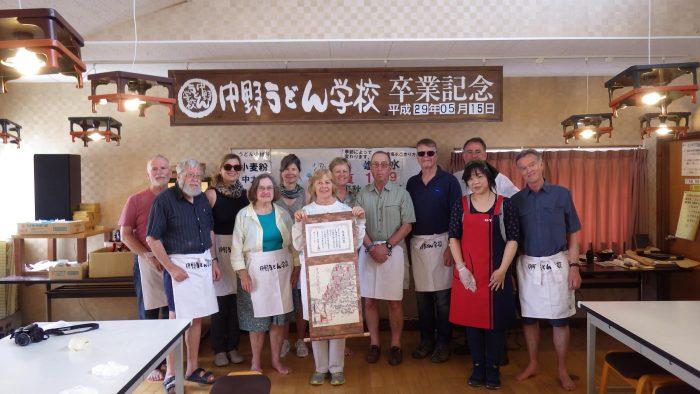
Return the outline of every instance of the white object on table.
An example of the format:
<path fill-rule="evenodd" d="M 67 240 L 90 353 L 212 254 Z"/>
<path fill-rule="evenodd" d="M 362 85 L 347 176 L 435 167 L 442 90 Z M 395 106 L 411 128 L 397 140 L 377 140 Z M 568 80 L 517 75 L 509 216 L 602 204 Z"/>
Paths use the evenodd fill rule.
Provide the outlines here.
<path fill-rule="evenodd" d="M 172 320 L 143 320 L 99 321 L 100 327 L 96 330 L 75 334 L 90 339 L 90 350 L 81 352 L 72 352 L 67 348 L 72 335 L 62 336 L 52 336 L 46 340 L 23 347 L 19 346 L 8 336 L 0 340 L 0 360 L 4 360 L 0 373 L 0 380 L 3 392 L 12 393 L 55 393 L 81 385 L 96 389 L 101 393 L 120 393 L 133 391 L 162 361 L 171 351 L 175 352 L 176 393 L 184 394 L 183 353 L 183 336 L 191 321 L 183 319 Z M 104 378 L 92 375 L 91 370 L 95 365 L 107 363 L 110 360 L 129 367 L 125 373 L 109 378 Z M 70 322 L 67 324 L 77 324 L 81 322 Z"/>
<path fill-rule="evenodd" d="M 698 329 L 700 325 L 700 301 L 625 301 L 595 302 L 581 301 L 578 306 L 587 312 L 587 393 L 591 394 L 596 391 L 594 382 L 595 366 L 596 328 L 600 329 L 697 389 L 700 389 L 700 345 L 697 340 Z"/>

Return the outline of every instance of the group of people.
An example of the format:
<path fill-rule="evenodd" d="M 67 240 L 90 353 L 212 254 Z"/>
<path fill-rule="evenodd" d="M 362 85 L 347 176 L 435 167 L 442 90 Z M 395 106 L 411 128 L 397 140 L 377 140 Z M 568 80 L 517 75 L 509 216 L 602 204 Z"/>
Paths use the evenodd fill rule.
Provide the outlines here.
<path fill-rule="evenodd" d="M 309 215 L 351 211 L 358 261 L 360 294 L 364 300 L 364 317 L 371 339 L 365 361 L 376 364 L 382 356 L 379 333 L 379 302 L 387 301 L 391 334 L 388 364 L 402 364 L 403 296 L 413 276 L 420 326 L 420 344 L 410 355 L 440 363 L 449 360 L 453 326 L 464 326 L 473 364 L 467 384 L 495 389 L 501 386 L 499 369 L 505 348 L 505 330 L 513 326 L 519 309 L 529 356 L 528 366 L 515 377 L 521 381 L 538 373 L 539 320 L 552 324 L 561 387 L 573 390 L 566 362 L 569 339 L 568 317 L 575 313 L 573 290 L 579 287 L 577 232 L 581 229 L 569 190 L 545 181 L 541 153 L 528 148 L 517 155 L 516 164 L 527 185 L 519 191 L 510 180 L 486 161 L 486 143 L 480 138 L 469 139 L 463 146 L 464 170 L 452 175 L 438 166 L 438 145 L 427 137 L 415 145 L 420 172 L 409 179 L 405 188 L 390 180 L 391 162 L 388 152 L 374 151 L 369 164 L 372 182 L 356 193 L 349 188 L 351 165 L 345 158 L 334 158 L 325 169 L 314 170 L 306 190 L 300 185 L 301 161 L 293 153 L 282 158 L 279 184 L 269 173 L 256 176 L 247 192 L 238 179 L 244 164 L 239 156 L 229 153 L 222 158 L 211 189 L 201 192 L 202 166 L 191 158 L 176 164 L 177 184 L 167 188 L 171 168 L 167 159 L 159 154 L 147 162 L 149 188 L 128 198 L 119 222 L 124 243 L 137 255 L 134 271 L 141 318 L 177 317 L 193 320 L 185 338 L 187 349 L 186 380 L 210 385 L 216 377 L 198 365 L 202 317 L 211 316 L 211 342 L 217 367 L 245 361 L 238 351 L 240 329 L 248 331 L 252 351 L 251 370 L 262 371 L 261 357 L 266 334 L 269 330 L 272 368 L 284 375 L 291 371 L 281 361 L 291 349 L 289 324 L 296 324 L 296 356 L 305 357 L 310 353 L 304 341 L 309 316 L 306 285 L 303 224 Z M 345 338 L 310 342 L 316 367 L 309 384 L 321 386 L 329 376 L 332 385 L 344 384 Z M 174 390 L 173 358 L 168 357 L 164 374 L 157 368 L 148 379 L 162 381 L 167 392 Z"/>

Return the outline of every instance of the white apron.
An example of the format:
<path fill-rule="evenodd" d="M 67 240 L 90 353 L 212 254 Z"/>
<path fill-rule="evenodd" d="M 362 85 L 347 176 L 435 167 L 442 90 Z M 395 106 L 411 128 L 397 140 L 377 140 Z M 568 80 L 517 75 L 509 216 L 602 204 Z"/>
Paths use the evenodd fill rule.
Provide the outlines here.
<path fill-rule="evenodd" d="M 169 255 L 171 262 L 186 271 L 189 277 L 181 282 L 172 279 L 173 293 L 177 318 L 191 319 L 208 316 L 218 312 L 218 305 L 213 283 L 212 266 L 211 254 L 208 250 L 200 254 L 177 254 Z"/>
<path fill-rule="evenodd" d="M 568 286 L 569 263 L 565 252 L 560 252 L 554 255 L 545 257 L 520 256 L 517 266 L 518 282 L 522 317 L 553 319 L 565 318 L 575 314 L 575 300 L 574 291 Z"/>
<path fill-rule="evenodd" d="M 293 259 L 288 250 L 282 249 L 277 251 L 248 253 L 249 263 L 248 272 L 251 278 L 252 284 L 251 298 L 253 306 L 254 317 L 257 318 L 281 315 L 291 312 L 293 308 L 291 281 L 291 277 L 293 269 Z"/>
<path fill-rule="evenodd" d="M 163 282 L 163 274 L 155 269 L 150 262 L 149 262 L 140 255 L 138 257 L 138 264 L 140 275 L 142 294 L 143 294 L 144 310 L 151 310 L 167 306 L 167 298 L 164 291 Z"/>
<path fill-rule="evenodd" d="M 448 233 L 443 234 L 425 235 L 414 235 L 411 239 L 411 257 L 412 269 L 416 291 L 423 292 L 431 292 L 445 290 L 451 288 L 452 280 L 452 267 L 445 266 L 443 262 L 444 251 L 449 247 L 448 242 Z"/>
<path fill-rule="evenodd" d="M 237 286 L 235 273 L 232 266 L 230 257 L 231 253 L 232 237 L 231 235 L 216 235 L 216 243 L 217 247 L 216 251 L 218 260 L 218 264 L 221 274 L 220 280 L 214 282 L 215 292 L 217 297 L 225 296 L 231 294 L 236 294 Z"/>
<path fill-rule="evenodd" d="M 392 300 L 397 301 L 403 299 L 405 264 L 404 251 L 401 245 L 397 245 L 392 248 L 392 255 L 383 263 L 378 263 L 374 261 L 370 254 L 361 249 L 358 262 L 359 267 L 360 291 L 362 297 L 385 300 Z"/>

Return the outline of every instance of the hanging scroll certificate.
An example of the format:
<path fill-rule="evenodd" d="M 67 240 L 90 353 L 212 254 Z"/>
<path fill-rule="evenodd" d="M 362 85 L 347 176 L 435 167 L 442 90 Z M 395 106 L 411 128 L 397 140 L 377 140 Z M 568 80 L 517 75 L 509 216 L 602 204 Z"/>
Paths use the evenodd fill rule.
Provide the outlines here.
<path fill-rule="evenodd" d="M 315 340 L 352 337 L 364 335 L 357 264 L 357 254 L 354 248 L 353 216 L 351 212 L 314 215 L 309 215 L 304 225 L 304 233 L 306 242 L 304 251 L 306 270 L 306 278 L 309 313 L 310 339 Z"/>

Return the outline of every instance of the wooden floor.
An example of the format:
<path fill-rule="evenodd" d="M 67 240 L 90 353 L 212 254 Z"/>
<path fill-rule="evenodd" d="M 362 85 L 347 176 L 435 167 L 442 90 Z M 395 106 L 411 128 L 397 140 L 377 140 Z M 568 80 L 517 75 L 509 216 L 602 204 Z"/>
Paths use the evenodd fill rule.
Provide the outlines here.
<path fill-rule="evenodd" d="M 419 343 L 419 333 L 415 331 L 404 332 L 404 363 L 394 368 L 387 363 L 388 358 L 385 353 L 377 364 L 369 365 L 364 360 L 365 351 L 370 341 L 366 338 L 347 340 L 353 354 L 346 357 L 345 372 L 347 384 L 333 388 L 327 380 L 325 385 L 317 387 L 308 384 L 308 380 L 314 369 L 312 355 L 306 358 L 297 358 L 293 351 L 283 360 L 293 370 L 290 375 L 284 376 L 272 371 L 269 362 L 269 341 L 264 351 L 263 368 L 272 381 L 272 394 L 313 393 L 453 393 L 477 391 L 490 392 L 484 388 L 474 389 L 468 386 L 466 382 L 471 363 L 469 356 L 454 356 L 445 364 L 432 364 L 429 359 L 415 360 L 410 357 L 410 352 Z M 503 386 L 498 392 L 505 393 L 531 393 L 566 392 L 559 387 L 555 372 L 555 357 L 551 340 L 551 328 L 543 328 L 540 366 L 540 374 L 526 382 L 518 382 L 513 378 L 528 361 L 521 332 L 515 333 L 509 340 L 510 347 L 521 347 L 509 352 L 510 364 L 501 368 Z M 571 350 L 569 360 L 571 373 L 577 377 L 575 393 L 585 393 L 586 364 L 585 328 L 572 328 Z M 233 371 L 241 371 L 249 368 L 249 364 L 231 365 L 221 368 L 214 367 L 208 338 L 202 343 L 200 363 L 202 367 L 215 373 L 217 377 Z M 598 331 L 597 379 L 600 373 L 600 361 L 607 350 L 623 349 L 624 345 Z M 135 392 L 140 394 L 164 392 L 161 383 L 144 382 Z M 186 382 L 185 393 L 207 393 L 210 387 Z M 241 338 L 240 352 L 250 360 L 250 347 L 247 335 Z M 388 349 L 389 332 L 382 332 L 382 351 Z M 621 382 L 611 377 L 609 384 L 620 387 Z"/>

